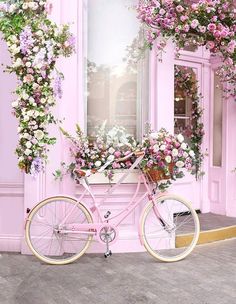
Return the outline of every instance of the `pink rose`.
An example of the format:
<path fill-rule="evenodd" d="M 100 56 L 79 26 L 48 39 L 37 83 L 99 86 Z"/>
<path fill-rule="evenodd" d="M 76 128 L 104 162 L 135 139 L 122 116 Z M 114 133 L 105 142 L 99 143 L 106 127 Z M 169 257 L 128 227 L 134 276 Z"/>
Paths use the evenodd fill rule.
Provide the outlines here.
<path fill-rule="evenodd" d="M 194 19 L 191 23 L 191 27 L 194 29 L 199 25 L 199 21 L 196 19 Z"/>
<path fill-rule="evenodd" d="M 206 45 L 207 48 L 211 50 L 214 49 L 215 45 L 216 44 L 212 41 L 208 41 Z"/>
<path fill-rule="evenodd" d="M 199 26 L 199 29 L 201 33 L 205 33 L 206 31 L 206 27 L 204 26 Z"/>
<path fill-rule="evenodd" d="M 215 35 L 213 36 L 217 38 L 221 37 L 221 32 L 217 30 L 215 31 L 214 31 L 213 35 Z"/>
<path fill-rule="evenodd" d="M 162 7 L 159 11 L 160 16 L 161 15 L 164 15 L 166 12 Z"/>
<path fill-rule="evenodd" d="M 185 24 L 183 28 L 185 32 L 188 32 L 190 28 L 190 27 L 187 23 L 186 26 Z"/>
<path fill-rule="evenodd" d="M 210 32 L 214 32 L 216 29 L 216 25 L 214 23 L 210 23 L 207 27 L 207 28 Z"/>
<path fill-rule="evenodd" d="M 180 13 L 184 11 L 184 8 L 180 5 L 179 4 L 176 8 L 176 11 Z"/>
<path fill-rule="evenodd" d="M 23 82 L 29 83 L 33 81 L 34 79 L 34 78 L 31 74 L 27 74 L 25 77 L 24 75 Z"/>
<path fill-rule="evenodd" d="M 194 5 L 193 3 L 191 7 L 193 10 L 197 10 L 198 8 L 198 4 L 194 3 Z"/>
<path fill-rule="evenodd" d="M 188 16 L 182 15 L 181 15 L 180 19 L 183 23 L 184 22 L 189 19 Z"/>
<path fill-rule="evenodd" d="M 115 151 L 114 155 L 117 159 L 118 158 L 121 156 L 121 152 L 119 151 Z"/>

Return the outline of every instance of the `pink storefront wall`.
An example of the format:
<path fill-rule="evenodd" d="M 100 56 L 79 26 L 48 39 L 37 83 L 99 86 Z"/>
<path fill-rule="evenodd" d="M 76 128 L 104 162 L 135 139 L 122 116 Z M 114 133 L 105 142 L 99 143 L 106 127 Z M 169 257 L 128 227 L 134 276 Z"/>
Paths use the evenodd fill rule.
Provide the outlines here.
<path fill-rule="evenodd" d="M 14 76 L 5 74 L 0 69 L 0 82 L 1 86 L 0 95 L 0 157 L 2 169 L 0 173 L 0 251 L 16 251 L 24 253 L 30 253 L 24 241 L 24 220 L 27 208 L 31 208 L 38 202 L 48 196 L 57 195 L 61 193 L 79 197 L 80 189 L 68 176 L 61 182 L 55 181 L 52 174 L 59 166 L 61 161 L 68 161 L 68 143 L 64 140 L 56 126 L 50 127 L 50 132 L 58 138 L 57 143 L 50 151 L 48 163 L 45 172 L 35 179 L 28 175 L 23 175 L 17 168 L 17 162 L 14 152 L 17 141 L 17 122 L 11 114 L 10 104 L 13 98 L 10 92 L 14 89 L 16 82 Z M 205 152 L 206 148 L 210 154 L 206 159 L 204 164 L 205 178 L 196 185 L 193 177 L 189 176 L 174 187 L 174 191 L 186 196 L 194 202 L 194 206 L 205 212 L 212 211 L 229 215 L 236 216 L 236 175 L 231 172 L 236 162 L 236 143 L 234 136 L 236 129 L 235 119 L 236 115 L 236 105 L 232 102 L 225 103 L 223 116 L 224 128 L 224 165 L 222 169 L 224 176 L 220 189 L 222 199 L 212 203 L 211 195 L 215 194 L 209 191 L 216 174 L 212 171 L 211 160 L 212 132 L 211 128 L 212 116 L 212 102 L 210 75 L 210 67 L 207 59 L 198 59 L 200 68 L 200 78 L 204 77 L 210 80 L 202 82 L 202 91 L 205 95 L 204 100 L 205 106 L 204 122 L 206 126 L 206 134 L 203 146 Z M 58 101 L 58 104 L 54 111 L 59 118 L 64 119 L 63 127 L 73 134 L 75 123 L 79 122 L 81 126 L 85 125 L 84 79 L 85 61 L 83 51 L 86 41 L 84 37 L 85 27 L 84 18 L 86 10 L 85 1 L 69 0 L 54 0 L 54 7 L 52 18 L 59 23 L 70 22 L 72 30 L 77 38 L 77 53 L 70 58 L 59 62 L 58 67 L 66 75 L 63 88 L 64 94 L 62 101 Z M 150 121 L 155 129 L 164 127 L 173 132 L 174 120 L 173 100 L 174 96 L 174 46 L 170 43 L 164 56 L 162 62 L 158 61 L 154 52 L 150 57 L 151 66 L 150 71 L 151 86 L 150 97 Z M 141 207 L 122 225 L 121 240 L 114 245 L 113 250 L 123 252 L 143 250 L 139 242 L 136 230 L 139 222 L 139 216 L 142 209 Z M 124 207 L 132 192 L 134 184 L 127 184 L 122 186 L 118 195 L 114 198 L 107 201 L 104 210 L 108 209 L 115 212 Z M 0 61 L 6 63 L 10 60 L 5 44 L 0 42 Z M 94 191 L 99 197 L 104 191 L 104 185 L 94 185 Z M 105 249 L 99 245 L 94 245 L 89 251 L 102 251 Z M 191 58 L 187 56 L 184 60 L 191 62 Z"/>

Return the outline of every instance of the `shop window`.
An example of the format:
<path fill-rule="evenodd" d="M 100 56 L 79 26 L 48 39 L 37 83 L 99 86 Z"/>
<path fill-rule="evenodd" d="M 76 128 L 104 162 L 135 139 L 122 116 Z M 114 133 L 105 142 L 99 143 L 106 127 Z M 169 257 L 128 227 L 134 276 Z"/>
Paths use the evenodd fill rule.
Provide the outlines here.
<path fill-rule="evenodd" d="M 86 96 L 87 110 L 87 133 L 92 138 L 96 133 L 96 128 L 106 120 L 108 129 L 116 125 L 125 127 L 129 134 L 133 135 L 137 138 L 141 137 L 142 130 L 141 126 L 149 119 L 142 113 L 147 113 L 146 107 L 148 106 L 147 94 L 148 88 L 148 59 L 140 59 L 138 63 L 127 61 L 127 50 L 133 43 L 140 34 L 140 22 L 137 20 L 134 8 L 138 1 L 130 0 L 87 0 L 87 7 L 87 92 Z"/>
<path fill-rule="evenodd" d="M 190 139 L 192 124 L 192 102 L 191 93 L 188 93 L 193 90 L 197 90 L 197 87 L 191 88 L 190 87 L 192 84 L 193 86 L 196 79 L 196 74 L 193 68 L 189 67 L 182 66 L 176 65 L 175 68 L 175 84 L 174 107 L 174 130 L 176 135 L 180 133 L 184 135 L 186 141 L 190 143 Z"/>

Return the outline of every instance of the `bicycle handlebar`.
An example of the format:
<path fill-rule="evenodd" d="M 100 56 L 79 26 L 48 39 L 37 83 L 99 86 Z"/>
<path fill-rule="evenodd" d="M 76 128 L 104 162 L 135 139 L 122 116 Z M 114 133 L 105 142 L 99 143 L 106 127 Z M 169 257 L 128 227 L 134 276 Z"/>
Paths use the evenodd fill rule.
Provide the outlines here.
<path fill-rule="evenodd" d="M 133 156 L 140 157 L 140 156 L 144 156 L 145 152 L 143 151 L 136 151 L 134 152 L 133 152 L 122 158 L 116 159 L 116 162 L 122 162 L 129 159 Z"/>

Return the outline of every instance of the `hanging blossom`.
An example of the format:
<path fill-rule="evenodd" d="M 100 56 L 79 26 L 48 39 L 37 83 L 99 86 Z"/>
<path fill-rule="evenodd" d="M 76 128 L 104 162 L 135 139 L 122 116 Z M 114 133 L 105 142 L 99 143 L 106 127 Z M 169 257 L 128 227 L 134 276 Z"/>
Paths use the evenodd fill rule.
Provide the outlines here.
<path fill-rule="evenodd" d="M 227 93 L 235 97 L 235 91 L 234 91 L 236 80 L 235 68 L 236 60 L 236 9 L 234 0 L 219 0 L 215 1 L 201 0 L 196 3 L 189 3 L 178 0 L 167 1 L 151 0 L 139 0 L 139 4 L 137 7 L 137 16 L 146 29 L 146 44 L 151 50 L 154 45 L 159 51 L 163 51 L 169 38 L 175 42 L 178 49 L 182 49 L 190 45 L 197 46 L 205 46 L 213 56 L 220 56 L 222 59 L 222 65 L 219 73 L 222 83 L 228 82 L 228 89 Z"/>
<path fill-rule="evenodd" d="M 32 32 L 30 26 L 26 26 L 20 34 L 20 49 L 23 55 L 24 53 L 24 55 L 28 54 L 28 53 L 33 46 L 34 44 L 34 40 L 32 36 Z"/>
<path fill-rule="evenodd" d="M 63 76 L 61 73 L 56 73 L 56 75 L 54 79 L 54 84 L 53 88 L 54 96 L 57 97 L 61 99 L 63 94 L 62 88 L 62 84 Z"/>
<path fill-rule="evenodd" d="M 40 172 L 43 168 L 43 163 L 47 158 L 48 146 L 55 143 L 56 139 L 50 136 L 47 130 L 48 125 L 57 121 L 51 112 L 51 108 L 56 104 L 56 97 L 62 97 L 61 80 L 63 77 L 60 72 L 60 80 L 57 75 L 54 80 L 56 60 L 61 56 L 69 57 L 74 52 L 75 40 L 74 36 L 70 33 L 68 25 L 58 26 L 47 17 L 47 13 L 51 11 L 52 5 L 45 0 L 26 1 L 22 0 L 14 1 L 9 0 L 0 3 L 0 29 L 8 46 L 12 61 L 11 65 L 7 67 L 7 71 L 16 73 L 18 79 L 16 91 L 17 98 L 12 103 L 14 114 L 18 120 L 19 124 L 18 128 L 19 142 L 16 151 L 19 167 L 27 173 L 36 174 Z M 54 82 L 57 83 L 57 95 L 54 91 L 55 87 Z"/>

